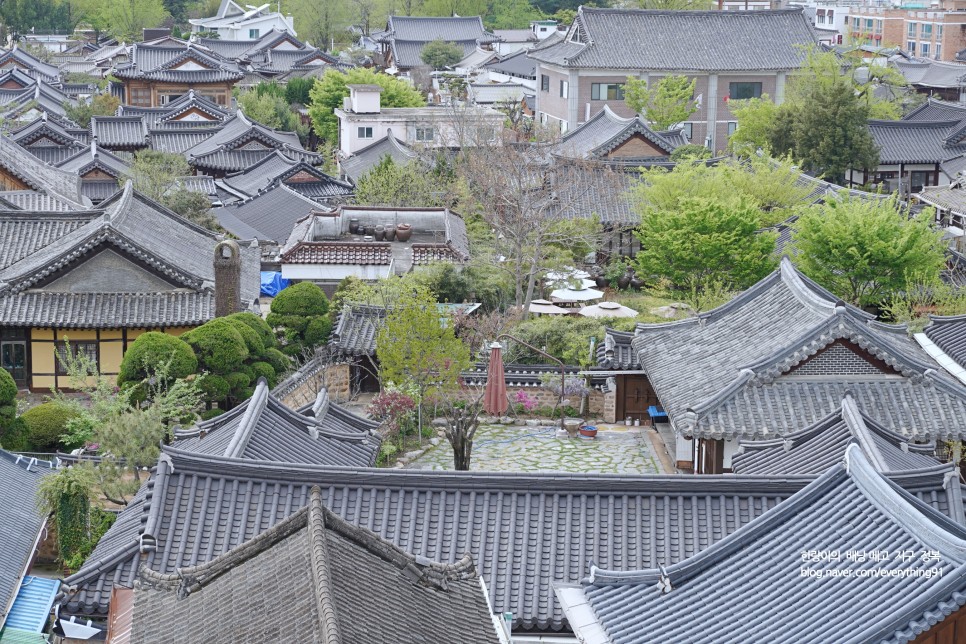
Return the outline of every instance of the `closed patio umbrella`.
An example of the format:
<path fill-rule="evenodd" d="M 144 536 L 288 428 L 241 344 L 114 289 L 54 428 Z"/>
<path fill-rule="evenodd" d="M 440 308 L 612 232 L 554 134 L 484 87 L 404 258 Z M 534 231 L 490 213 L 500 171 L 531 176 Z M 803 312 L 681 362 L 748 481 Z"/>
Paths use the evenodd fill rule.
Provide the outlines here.
<path fill-rule="evenodd" d="M 616 302 L 601 302 L 597 304 L 584 307 L 578 312 L 582 316 L 596 318 L 604 318 L 609 317 L 613 318 L 628 317 L 634 317 L 638 315 L 638 312 L 628 307 L 622 305 Z"/>
<path fill-rule="evenodd" d="M 505 379 L 505 375 L 500 343 L 494 341 L 491 345 L 491 352 L 487 372 L 487 380 L 484 392 L 484 409 L 488 414 L 498 416 L 503 414 L 509 406 Z"/>

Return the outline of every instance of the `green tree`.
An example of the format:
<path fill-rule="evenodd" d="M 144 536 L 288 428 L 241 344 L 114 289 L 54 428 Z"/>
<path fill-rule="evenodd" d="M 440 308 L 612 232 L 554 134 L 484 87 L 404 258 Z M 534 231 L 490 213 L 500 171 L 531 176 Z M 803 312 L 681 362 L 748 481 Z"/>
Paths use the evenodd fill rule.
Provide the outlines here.
<path fill-rule="evenodd" d="M 76 18 L 72 19 L 69 0 L 4 0 L 0 6 L 0 17 L 13 36 L 28 34 L 33 30 L 38 33 L 51 32 L 68 32 L 73 29 Z"/>
<path fill-rule="evenodd" d="M 57 537 L 59 556 L 62 561 L 75 561 L 78 556 L 86 556 L 85 550 L 91 536 L 89 531 L 91 507 L 96 498 L 95 485 L 96 479 L 90 466 L 75 466 L 62 469 L 52 475 L 44 477 L 41 481 L 37 491 L 37 507 L 43 515 L 52 515 Z"/>
<path fill-rule="evenodd" d="M 689 10 L 702 11 L 714 9 L 717 4 L 712 0 L 632 0 L 632 4 L 642 9 L 655 10 Z"/>
<path fill-rule="evenodd" d="M 285 97 L 285 90 L 273 83 L 261 83 L 256 89 L 243 92 L 238 97 L 238 104 L 246 116 L 272 129 L 288 131 L 297 131 L 300 125 L 298 117 L 292 110 L 290 104 Z M 264 86 L 271 87 L 278 87 L 277 91 L 258 90 Z"/>
<path fill-rule="evenodd" d="M 804 171 L 823 176 L 831 182 L 842 183 L 848 170 L 852 168 L 875 168 L 878 164 L 878 151 L 867 126 L 871 107 L 857 92 L 853 82 L 836 56 L 830 53 L 808 53 L 805 65 L 789 81 L 787 100 L 778 109 L 775 124 L 769 136 L 769 143 L 772 151 L 779 154 L 790 154 L 801 163 Z"/>
<path fill-rule="evenodd" d="M 134 189 L 148 197 L 157 201 L 163 201 L 164 194 L 174 186 L 179 178 L 191 174 L 191 168 L 182 154 L 168 153 L 151 149 L 145 149 L 136 152 L 129 176 L 132 180 Z"/>
<path fill-rule="evenodd" d="M 692 161 L 708 159 L 713 157 L 713 152 L 704 146 L 696 144 L 686 144 L 675 149 L 670 156 L 670 160 L 674 162 Z"/>
<path fill-rule="evenodd" d="M 210 200 L 208 196 L 199 192 L 179 187 L 169 190 L 161 197 L 161 203 L 168 208 L 186 219 L 209 230 L 217 232 L 222 231 L 217 219 L 212 213 Z"/>
<path fill-rule="evenodd" d="M 641 115 L 658 130 L 667 130 L 672 126 L 682 122 L 698 110 L 693 95 L 697 80 L 679 75 L 668 75 L 649 85 L 645 80 L 628 76 L 624 88 L 626 104 Z"/>
<path fill-rule="evenodd" d="M 428 172 L 425 165 L 416 160 L 403 164 L 397 164 L 388 154 L 359 180 L 356 189 L 356 202 L 365 204 L 390 207 L 428 207 L 445 205 L 445 193 L 440 190 L 440 178 L 433 172 Z"/>
<path fill-rule="evenodd" d="M 301 282 L 285 288 L 272 300 L 271 311 L 267 317 L 267 323 L 278 330 L 283 341 L 282 352 L 290 356 L 296 356 L 323 344 L 327 341 L 332 325 L 329 315 L 329 302 L 324 293 L 318 286 L 310 282 Z"/>
<path fill-rule="evenodd" d="M 111 116 L 115 114 L 120 104 L 120 100 L 116 96 L 106 93 L 96 94 L 89 102 L 80 101 L 77 105 L 66 104 L 64 105 L 66 116 L 79 125 L 84 128 L 89 127 L 92 116 Z"/>
<path fill-rule="evenodd" d="M 800 174 L 790 160 L 777 160 L 755 155 L 742 161 L 725 160 L 713 165 L 701 163 L 680 163 L 671 171 L 661 168 L 644 169 L 641 174 L 641 181 L 632 188 L 631 197 L 637 204 L 638 210 L 650 216 L 672 211 L 678 208 L 681 200 L 686 197 L 702 197 L 712 201 L 727 201 L 730 197 L 739 196 L 757 207 L 759 212 L 759 227 L 766 227 L 779 223 L 793 214 L 793 210 L 804 202 L 811 190 L 808 184 L 800 182 Z"/>
<path fill-rule="evenodd" d="M 141 40 L 143 36 L 143 29 L 158 27 L 169 17 L 162 0 L 127 0 L 120 2 L 113 0 L 76 0 L 76 4 L 84 21 L 97 31 L 110 33 L 114 38 L 128 42 Z"/>
<path fill-rule="evenodd" d="M 860 306 L 880 305 L 905 287 L 913 279 L 928 284 L 937 284 L 945 262 L 945 247 L 941 232 L 933 229 L 931 208 L 913 217 L 895 198 L 887 200 L 868 200 L 844 197 L 807 210 L 795 223 L 793 239 L 797 252 L 794 259 L 804 273 L 847 301 Z"/>
<path fill-rule="evenodd" d="M 426 289 L 417 289 L 410 297 L 398 300 L 388 312 L 385 325 L 379 331 L 376 342 L 376 354 L 379 364 L 379 376 L 382 383 L 392 382 L 396 383 L 413 382 L 418 389 L 420 405 L 427 396 L 437 396 L 458 387 L 459 374 L 470 366 L 470 354 L 464 343 L 457 338 L 452 324 L 444 324 L 434 298 Z"/>
<path fill-rule="evenodd" d="M 77 414 L 72 409 L 55 401 L 49 401 L 36 406 L 28 410 L 21 416 L 21 420 L 26 424 L 30 448 L 35 451 L 55 451 L 61 444 L 61 437 L 65 434 L 68 421 Z"/>
<path fill-rule="evenodd" d="M 276 348 L 274 334 L 266 322 L 252 313 L 237 313 L 226 317 L 214 319 L 184 334 L 181 338 L 191 346 L 198 360 L 199 368 L 204 374 L 201 384 L 208 406 L 218 402 L 220 410 L 228 409 L 251 396 L 258 378 L 265 377 L 270 387 L 274 387 L 280 375 L 291 367 L 291 360 Z M 205 414 L 211 415 L 211 410 Z"/>
<path fill-rule="evenodd" d="M 191 347 L 183 339 L 161 332 L 149 332 L 139 335 L 125 352 L 119 370 L 117 384 L 122 387 L 136 387 L 140 391 L 133 396 L 138 400 L 144 400 L 147 394 L 146 382 L 152 378 L 156 378 L 158 373 L 157 365 L 168 365 L 164 372 L 169 382 L 176 379 L 185 378 L 197 372 L 198 361 Z"/>
<path fill-rule="evenodd" d="M 17 417 L 17 384 L 6 369 L 0 368 L 0 447 L 10 451 L 23 451 L 27 449 L 27 428 L 23 421 Z"/>
<path fill-rule="evenodd" d="M 289 80 L 286 84 L 284 98 L 288 104 L 308 105 L 310 102 L 310 92 L 314 84 L 314 79 L 308 78 L 297 77 Z"/>
<path fill-rule="evenodd" d="M 773 133 L 778 117 L 779 107 L 764 93 L 760 98 L 737 100 L 730 101 L 728 107 L 737 120 L 738 126 L 729 138 L 728 147 L 732 153 L 748 156 L 761 149 L 767 152 L 770 148 Z"/>
<path fill-rule="evenodd" d="M 420 57 L 424 64 L 428 65 L 435 70 L 440 70 L 449 67 L 453 67 L 465 56 L 462 48 L 454 43 L 440 40 L 435 40 L 424 45 L 420 53 Z"/>
<path fill-rule="evenodd" d="M 334 69 L 327 70 L 321 79 L 317 80 L 310 93 L 311 101 L 309 112 L 316 134 L 322 139 L 332 142 L 338 141 L 338 120 L 334 113 L 335 109 L 342 107 L 344 97 L 349 95 L 348 84 L 377 84 L 383 88 L 380 98 L 381 107 L 420 107 L 426 104 L 424 96 L 405 81 L 367 68 L 354 68 L 344 72 Z"/>
<path fill-rule="evenodd" d="M 636 233 L 643 247 L 636 257 L 637 273 L 646 279 L 667 282 L 673 290 L 682 292 L 696 310 L 700 310 L 705 299 L 721 289 L 738 290 L 746 288 L 763 277 L 774 268 L 776 261 L 774 255 L 776 234 L 759 232 L 760 212 L 754 203 L 744 196 L 734 196 L 724 200 L 701 197 L 683 197 L 675 209 L 656 212 L 644 211 L 641 224 Z"/>

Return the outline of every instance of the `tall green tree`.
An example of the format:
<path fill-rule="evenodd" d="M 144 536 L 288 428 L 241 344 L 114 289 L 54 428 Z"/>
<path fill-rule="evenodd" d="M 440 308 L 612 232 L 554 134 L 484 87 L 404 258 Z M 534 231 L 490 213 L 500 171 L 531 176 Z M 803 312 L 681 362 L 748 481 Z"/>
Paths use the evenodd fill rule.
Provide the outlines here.
<path fill-rule="evenodd" d="M 860 306 L 880 305 L 913 281 L 936 285 L 945 263 L 945 244 L 940 233 L 931 224 L 933 213 L 929 208 L 912 217 L 906 207 L 898 203 L 896 198 L 885 200 L 865 200 L 857 198 L 842 198 L 810 209 L 799 218 L 794 228 L 793 242 L 797 251 L 794 259 L 804 273 L 847 301 Z"/>
<path fill-rule="evenodd" d="M 737 120 L 738 126 L 729 138 L 728 148 L 732 153 L 744 156 L 750 156 L 760 149 L 766 152 L 771 148 L 772 136 L 777 122 L 779 111 L 779 106 L 771 100 L 767 94 L 763 94 L 760 98 L 737 100 L 730 101 L 728 107 Z"/>
<path fill-rule="evenodd" d="M 801 163 L 804 170 L 824 177 L 830 181 L 843 183 L 847 170 L 875 168 L 878 164 L 878 150 L 867 126 L 871 113 L 870 105 L 859 95 L 849 74 L 843 72 L 843 64 L 834 54 L 810 51 L 802 68 L 789 81 L 786 101 L 778 107 L 773 126 L 769 134 L 769 144 L 772 151 L 778 154 L 790 154 Z"/>
<path fill-rule="evenodd" d="M 111 116 L 115 114 L 120 104 L 120 99 L 113 95 L 108 93 L 101 93 L 96 95 L 89 101 L 79 101 L 77 105 L 65 104 L 65 110 L 66 116 L 79 125 L 84 128 L 88 127 L 93 116 Z"/>
<path fill-rule="evenodd" d="M 170 153 L 149 149 L 144 149 L 136 153 L 129 175 L 133 183 L 134 189 L 154 200 L 161 201 L 166 192 L 174 186 L 178 178 L 191 174 L 191 168 L 182 154 Z"/>
<path fill-rule="evenodd" d="M 380 98 L 381 107 L 417 107 L 424 106 L 426 102 L 422 94 L 405 81 L 365 68 L 352 68 L 345 73 L 331 68 L 316 83 L 310 93 L 311 101 L 309 112 L 316 134 L 322 139 L 333 143 L 338 141 L 338 120 L 334 113 L 335 108 L 341 108 L 345 97 L 349 96 L 348 84 L 377 84 L 383 88 Z"/>
<path fill-rule="evenodd" d="M 114 38 L 128 42 L 142 40 L 143 29 L 160 26 L 169 15 L 162 0 L 124 0 L 120 2 L 116 0 L 76 0 L 76 7 L 80 12 L 81 18 L 97 31 L 110 33 Z"/>
<path fill-rule="evenodd" d="M 69 33 L 73 28 L 77 18 L 71 15 L 70 1 L 66 0 L 4 0 L 0 5 L 0 17 L 13 36 L 28 34 L 32 31 L 37 33 L 52 32 Z"/>
<path fill-rule="evenodd" d="M 626 104 L 639 113 L 658 130 L 666 130 L 676 124 L 684 121 L 698 109 L 693 96 L 697 80 L 679 75 L 664 76 L 655 83 L 648 84 L 645 80 L 627 76 L 624 90 Z"/>
<path fill-rule="evenodd" d="M 644 278 L 668 283 L 672 290 L 680 292 L 696 310 L 702 309 L 705 301 L 717 298 L 721 290 L 741 290 L 758 281 L 774 268 L 776 261 L 774 254 L 776 233 L 759 232 L 759 209 L 745 197 L 720 198 L 683 197 L 673 210 L 644 212 L 641 224 L 636 233 L 641 242 L 642 249 L 636 257 L 637 272 Z"/>
<path fill-rule="evenodd" d="M 454 390 L 458 385 L 459 374 L 470 366 L 470 353 L 465 344 L 457 338 L 452 324 L 444 323 L 434 297 L 427 289 L 412 289 L 408 297 L 398 299 L 388 312 L 385 324 L 377 335 L 376 354 L 379 364 L 379 376 L 381 381 L 398 383 L 413 382 L 418 388 L 421 399 Z"/>
<path fill-rule="evenodd" d="M 463 48 L 453 43 L 440 40 L 435 40 L 424 45 L 420 52 L 420 57 L 423 63 L 437 70 L 455 66 L 464 56 Z"/>

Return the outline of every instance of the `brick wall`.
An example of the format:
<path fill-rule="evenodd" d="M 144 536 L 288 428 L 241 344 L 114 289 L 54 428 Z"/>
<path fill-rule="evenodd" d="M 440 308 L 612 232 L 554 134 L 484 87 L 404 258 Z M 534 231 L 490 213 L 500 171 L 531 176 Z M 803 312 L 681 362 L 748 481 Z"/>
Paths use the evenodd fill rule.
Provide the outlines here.
<path fill-rule="evenodd" d="M 508 388 L 508 397 L 512 404 L 515 404 L 516 396 L 518 391 L 523 391 L 533 400 L 537 401 L 537 407 L 554 407 L 560 399 L 556 394 L 539 387 Z M 604 415 L 605 405 L 605 394 L 594 389 L 588 396 L 587 416 L 598 417 Z M 481 394 L 479 388 L 463 389 L 458 396 L 464 399 L 474 399 Z M 572 396 L 564 399 L 564 404 L 579 408 L 580 401 L 578 397 Z"/>
<path fill-rule="evenodd" d="M 820 376 L 835 375 L 873 375 L 882 373 L 881 368 L 862 357 L 849 348 L 836 342 L 807 360 L 792 371 L 795 375 L 816 375 Z"/>

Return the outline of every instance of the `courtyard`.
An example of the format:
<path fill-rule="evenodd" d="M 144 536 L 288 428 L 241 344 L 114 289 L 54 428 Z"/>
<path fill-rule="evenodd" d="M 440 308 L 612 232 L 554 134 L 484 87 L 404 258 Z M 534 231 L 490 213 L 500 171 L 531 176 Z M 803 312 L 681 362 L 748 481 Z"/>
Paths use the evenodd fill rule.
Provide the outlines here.
<path fill-rule="evenodd" d="M 559 426 L 484 425 L 480 427 L 474 440 L 470 470 L 481 471 L 528 472 L 547 471 L 585 473 L 659 474 L 665 473 L 646 428 L 620 425 L 598 424 L 598 435 L 593 439 L 558 437 Z M 453 470 L 452 450 L 448 442 L 443 440 L 407 465 L 407 469 Z"/>

